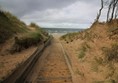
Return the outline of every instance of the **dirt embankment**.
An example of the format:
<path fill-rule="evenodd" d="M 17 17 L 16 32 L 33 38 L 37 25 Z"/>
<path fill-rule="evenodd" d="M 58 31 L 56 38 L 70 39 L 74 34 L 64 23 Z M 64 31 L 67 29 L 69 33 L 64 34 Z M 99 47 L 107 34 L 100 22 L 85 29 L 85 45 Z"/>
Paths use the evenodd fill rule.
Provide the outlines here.
<path fill-rule="evenodd" d="M 111 23 L 112 24 L 106 23 L 96 23 L 91 26 L 91 28 L 81 32 L 68 35 L 62 37 L 62 43 L 68 54 L 71 60 L 73 71 L 74 69 L 74 74 L 79 81 L 81 83 L 118 83 L 118 47 L 118 20 Z"/>

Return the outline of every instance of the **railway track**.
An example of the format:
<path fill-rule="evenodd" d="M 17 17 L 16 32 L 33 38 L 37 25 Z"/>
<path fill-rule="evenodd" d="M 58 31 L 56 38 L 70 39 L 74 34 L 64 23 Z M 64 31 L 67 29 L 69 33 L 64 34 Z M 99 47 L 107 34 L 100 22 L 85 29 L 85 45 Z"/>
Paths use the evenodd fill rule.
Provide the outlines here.
<path fill-rule="evenodd" d="M 9 77 L 5 80 L 4 81 L 3 83 L 72 83 L 72 76 L 70 70 L 68 66 L 68 63 L 66 59 L 65 58 L 64 53 L 60 44 L 59 41 L 58 41 L 54 39 L 53 40 L 49 39 L 42 48 L 38 49 L 37 50 L 24 64 L 20 67 Z M 51 46 L 50 44 L 49 46 L 50 42 L 51 41 Z M 45 46 L 49 45 L 48 47 Z M 45 47 L 45 51 L 44 49 Z"/>

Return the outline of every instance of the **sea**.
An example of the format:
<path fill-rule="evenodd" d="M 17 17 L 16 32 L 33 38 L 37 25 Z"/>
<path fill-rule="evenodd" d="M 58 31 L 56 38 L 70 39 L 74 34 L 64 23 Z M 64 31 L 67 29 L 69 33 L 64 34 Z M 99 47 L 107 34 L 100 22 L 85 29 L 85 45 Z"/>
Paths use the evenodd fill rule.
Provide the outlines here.
<path fill-rule="evenodd" d="M 42 28 L 45 30 L 49 33 L 59 33 L 63 34 L 76 32 L 83 31 L 85 29 L 75 28 Z"/>

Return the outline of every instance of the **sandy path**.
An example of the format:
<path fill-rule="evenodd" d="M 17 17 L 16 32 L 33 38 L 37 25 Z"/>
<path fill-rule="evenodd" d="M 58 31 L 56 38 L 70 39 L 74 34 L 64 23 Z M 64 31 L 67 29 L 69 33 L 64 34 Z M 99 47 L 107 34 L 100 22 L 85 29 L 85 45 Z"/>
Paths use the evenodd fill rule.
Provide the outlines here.
<path fill-rule="evenodd" d="M 34 83 L 72 83 L 71 75 L 65 60 L 63 54 L 61 46 L 57 36 L 56 36 L 51 43 L 51 45 L 47 47 L 45 51 L 43 53 L 41 58 L 40 56 L 40 58 L 36 64 L 36 67 L 35 65 L 34 69 L 31 74 L 33 74 L 29 76 L 32 76 L 27 78 Z"/>

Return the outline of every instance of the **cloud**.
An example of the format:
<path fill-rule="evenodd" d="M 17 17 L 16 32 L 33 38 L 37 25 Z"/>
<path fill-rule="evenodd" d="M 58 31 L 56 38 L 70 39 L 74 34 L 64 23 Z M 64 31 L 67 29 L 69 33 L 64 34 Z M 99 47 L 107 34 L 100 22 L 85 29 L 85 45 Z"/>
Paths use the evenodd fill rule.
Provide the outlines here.
<path fill-rule="evenodd" d="M 9 10 L 16 15 L 20 17 L 24 15 L 25 14 L 29 14 L 27 13 L 33 12 L 38 10 L 39 11 L 45 10 L 49 8 L 57 8 L 55 9 L 60 8 L 62 8 L 71 4 L 74 2 L 78 1 L 76 0 L 9 0 L 11 1 L 5 0 L 0 0 L 1 5 L 0 3 L 1 6 L 2 4 L 2 7 L 7 8 L 5 9 Z"/>
<path fill-rule="evenodd" d="M 24 21 L 28 24 L 31 22 L 35 22 L 39 24 L 40 26 L 45 27 L 65 27 L 70 28 L 68 27 L 81 28 L 85 28 L 91 25 L 91 24 L 94 20 L 97 14 L 98 10 L 100 7 L 100 1 L 96 0 L 64 0 L 10 0 L 10 2 L 6 0 L 1 0 L 0 3 L 2 3 L 2 5 L 12 12 L 17 16 L 19 16 L 20 19 Z"/>
<path fill-rule="evenodd" d="M 23 16 L 22 19 L 25 21 L 27 21 L 28 18 L 29 22 L 34 22 L 34 21 L 45 27 L 45 25 L 49 25 L 49 23 L 54 25 L 58 25 L 55 27 L 57 27 L 61 25 L 67 27 L 84 27 L 84 28 L 91 24 L 91 22 L 95 19 L 96 15 L 97 10 L 98 12 L 99 6 L 95 6 L 94 4 L 89 4 L 85 2 L 77 1 L 79 2 L 76 2 L 70 5 L 60 9 L 48 9 L 41 12 L 40 11 L 36 11 L 28 15 Z M 81 25 L 83 24 L 84 26 Z"/>

